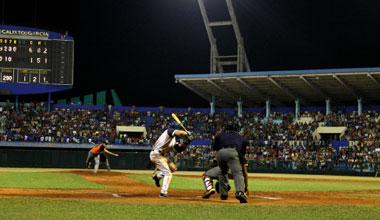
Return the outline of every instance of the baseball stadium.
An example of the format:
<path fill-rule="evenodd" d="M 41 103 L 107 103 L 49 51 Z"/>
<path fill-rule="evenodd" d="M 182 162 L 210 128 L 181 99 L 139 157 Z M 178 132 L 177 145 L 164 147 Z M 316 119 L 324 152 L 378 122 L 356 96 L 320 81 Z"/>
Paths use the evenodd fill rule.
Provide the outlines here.
<path fill-rule="evenodd" d="M 7 24 L 5 16 L 10 3 L 2 0 L 2 22 L 0 29 L 0 219 L 319 219 L 380 219 L 380 67 L 309 68 L 309 69 L 257 71 L 251 65 L 245 43 L 249 39 L 240 28 L 235 7 L 237 1 L 229 0 L 221 1 L 225 14 L 222 20 L 214 19 L 215 11 L 207 0 L 199 0 L 194 3 L 207 45 L 209 70 L 205 73 L 172 73 L 165 86 L 170 88 L 170 93 L 147 82 L 141 86 L 133 77 L 122 77 L 115 73 L 112 84 L 95 78 L 89 72 L 85 82 L 76 76 L 86 74 L 79 66 L 83 65 L 81 47 L 85 47 L 80 34 L 56 31 L 56 27 L 40 28 L 35 25 L 20 25 L 16 22 Z M 160 91 L 162 100 L 169 99 L 174 103 L 185 90 L 184 100 L 194 97 L 207 105 L 198 107 L 172 106 L 145 107 L 128 104 L 123 97 L 131 97 L 130 93 L 111 86 L 126 79 L 136 85 L 134 95 L 143 100 L 154 91 Z M 38 12 L 44 10 L 43 3 L 36 1 L 30 5 L 34 7 L 34 21 L 38 24 Z M 145 44 L 135 42 L 135 54 L 144 66 L 149 59 L 139 57 L 138 47 Z M 222 28 L 228 29 L 223 35 L 231 34 L 229 43 L 219 39 Z M 91 90 L 80 92 L 77 88 L 91 84 Z M 104 64 L 112 72 L 112 62 Z M 151 86 L 145 94 L 139 89 Z M 155 81 L 154 76 L 143 76 L 151 81 Z M 225 46 L 233 50 L 226 53 Z M 119 41 L 117 49 L 123 48 Z M 118 54 L 107 55 L 116 58 Z"/>

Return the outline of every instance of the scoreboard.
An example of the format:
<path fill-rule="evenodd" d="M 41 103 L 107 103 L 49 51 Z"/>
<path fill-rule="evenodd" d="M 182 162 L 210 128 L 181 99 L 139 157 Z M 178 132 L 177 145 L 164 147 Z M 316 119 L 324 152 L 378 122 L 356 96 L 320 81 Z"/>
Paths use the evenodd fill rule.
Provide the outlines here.
<path fill-rule="evenodd" d="M 0 82 L 23 83 L 51 84 L 64 85 L 73 85 L 74 59 L 74 41 L 71 37 L 53 32 L 36 29 L 10 26 L 0 26 Z"/>

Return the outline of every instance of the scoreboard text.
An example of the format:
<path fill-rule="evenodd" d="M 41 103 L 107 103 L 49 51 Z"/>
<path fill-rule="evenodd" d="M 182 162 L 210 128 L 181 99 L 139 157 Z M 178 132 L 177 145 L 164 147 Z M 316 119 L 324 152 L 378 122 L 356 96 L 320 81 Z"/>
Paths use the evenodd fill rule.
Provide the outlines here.
<path fill-rule="evenodd" d="M 0 82 L 33 83 L 57 84 L 72 85 L 73 83 L 73 64 L 74 44 L 74 40 L 44 39 L 32 39 L 28 38 L 5 36 L 1 35 L 0 38 Z"/>

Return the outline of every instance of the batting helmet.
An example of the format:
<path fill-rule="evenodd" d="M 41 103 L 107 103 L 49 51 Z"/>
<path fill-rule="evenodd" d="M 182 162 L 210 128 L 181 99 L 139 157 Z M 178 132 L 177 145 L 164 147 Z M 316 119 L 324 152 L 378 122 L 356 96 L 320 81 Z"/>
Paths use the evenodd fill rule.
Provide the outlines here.
<path fill-rule="evenodd" d="M 180 125 L 176 122 L 174 121 L 170 123 L 169 128 L 174 129 L 180 129 Z"/>

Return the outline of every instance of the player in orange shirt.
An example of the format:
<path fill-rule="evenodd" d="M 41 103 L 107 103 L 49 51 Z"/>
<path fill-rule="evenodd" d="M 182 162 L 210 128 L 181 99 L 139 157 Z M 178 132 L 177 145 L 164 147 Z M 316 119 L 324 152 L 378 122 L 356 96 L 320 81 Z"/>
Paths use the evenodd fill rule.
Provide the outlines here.
<path fill-rule="evenodd" d="M 106 149 L 107 145 L 109 144 L 108 140 L 105 140 L 104 142 L 94 147 L 89 151 L 88 156 L 86 162 L 87 168 L 90 169 L 91 164 L 91 160 L 93 159 L 95 160 L 94 173 L 95 174 L 96 174 L 99 167 L 100 161 L 100 156 L 102 153 L 106 153 L 114 156 L 118 156 L 120 155 L 111 152 Z"/>

